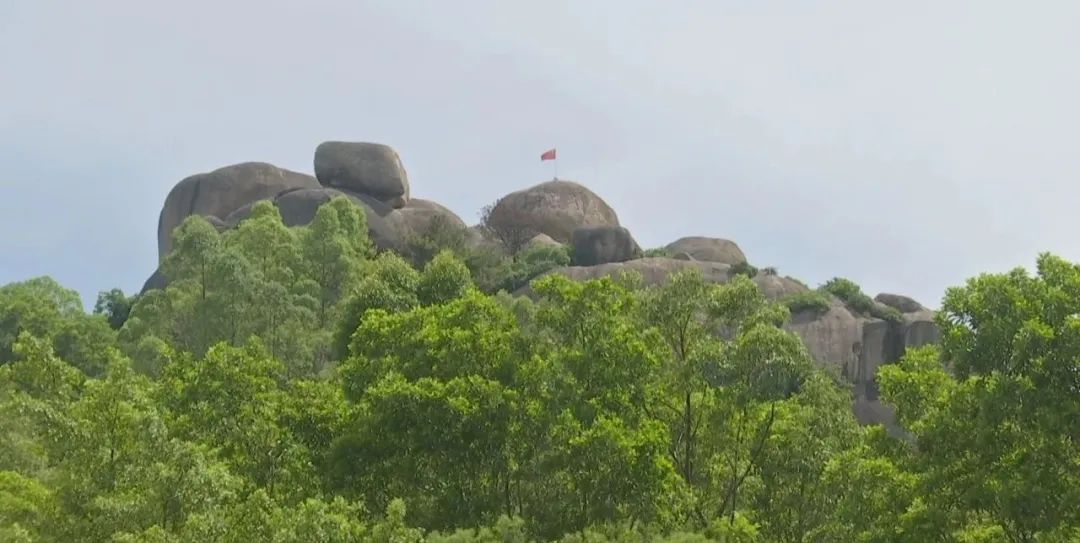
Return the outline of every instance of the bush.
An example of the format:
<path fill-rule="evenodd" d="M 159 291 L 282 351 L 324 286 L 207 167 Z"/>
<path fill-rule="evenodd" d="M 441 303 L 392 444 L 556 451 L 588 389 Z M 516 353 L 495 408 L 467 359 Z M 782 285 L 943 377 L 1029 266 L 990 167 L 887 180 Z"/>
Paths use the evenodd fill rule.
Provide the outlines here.
<path fill-rule="evenodd" d="M 668 250 L 665 246 L 660 248 L 654 248 L 645 250 L 642 257 L 649 258 L 671 258 L 674 256 L 673 251 Z"/>
<path fill-rule="evenodd" d="M 762 274 L 769 276 L 774 276 L 778 275 L 778 271 L 776 267 L 766 267 L 762 269 L 761 270 Z"/>
<path fill-rule="evenodd" d="M 834 278 L 824 284 L 820 289 L 832 294 L 844 302 L 847 307 L 858 313 L 893 322 L 901 321 L 901 315 L 899 311 L 893 308 L 877 303 L 862 291 L 858 285 L 849 279 L 841 278 Z"/>
<path fill-rule="evenodd" d="M 785 297 L 782 301 L 788 308 L 793 315 L 797 313 L 810 310 L 818 314 L 826 313 L 830 307 L 830 303 L 828 295 L 820 291 L 807 291 Z"/>
<path fill-rule="evenodd" d="M 742 275 L 752 279 L 758 274 L 758 269 L 747 262 L 744 261 L 732 266 L 729 271 L 729 276 Z"/>

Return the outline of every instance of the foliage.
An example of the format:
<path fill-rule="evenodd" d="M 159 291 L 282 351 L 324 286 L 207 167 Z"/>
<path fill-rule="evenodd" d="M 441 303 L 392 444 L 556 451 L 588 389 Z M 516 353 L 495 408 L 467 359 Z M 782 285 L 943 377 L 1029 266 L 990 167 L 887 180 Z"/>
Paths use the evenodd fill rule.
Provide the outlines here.
<path fill-rule="evenodd" d="M 1074 541 L 1080 533 L 1079 429 L 1080 266 L 1044 254 L 1033 277 L 1022 271 L 980 276 L 947 293 L 940 315 L 941 345 L 912 350 L 878 372 L 881 389 L 907 435 L 893 437 L 881 427 L 860 428 L 852 415 L 850 391 L 814 364 L 800 339 L 783 328 L 791 313 L 827 306 L 830 292 L 853 307 L 866 305 L 859 287 L 843 279 L 775 304 L 764 297 L 745 269 L 723 284 L 708 283 L 695 269 L 676 273 L 660 286 L 646 288 L 632 276 L 576 282 L 547 270 L 567 264 L 565 249 L 528 247 L 511 257 L 427 239 L 408 257 L 372 253 L 362 212 L 346 200 L 334 200 L 305 228 L 286 228 L 272 204 L 258 204 L 240 228 L 221 234 L 202 218 L 190 218 L 175 231 L 176 249 L 162 265 L 171 285 L 133 299 L 116 290 L 101 294 L 94 314 L 85 314 L 78 296 L 46 277 L 0 286 L 0 540 L 117 542 L 366 541 L 392 542 L 659 541 L 673 542 L 942 541 Z M 505 293 L 531 281 L 535 302 Z"/>
<path fill-rule="evenodd" d="M 731 267 L 728 273 L 732 276 L 741 275 L 750 278 L 757 276 L 759 270 L 746 261 L 741 261 L 732 266 Z"/>
<path fill-rule="evenodd" d="M 540 233 L 534 228 L 527 226 L 528 221 L 522 221 L 517 215 L 522 211 L 510 205 L 500 205 L 506 197 L 492 204 L 484 207 L 481 212 L 480 228 L 493 239 L 497 241 L 510 256 L 514 257 L 528 245 L 530 241 Z"/>
<path fill-rule="evenodd" d="M 811 290 L 790 295 L 781 300 L 788 308 L 792 314 L 808 311 L 818 314 L 826 313 L 830 307 L 830 300 L 828 295 L 820 291 Z"/>
<path fill-rule="evenodd" d="M 647 249 L 643 252 L 643 257 L 648 258 L 670 258 L 674 257 L 674 253 L 666 247 L 661 247 L 657 248 L 653 248 Z"/>

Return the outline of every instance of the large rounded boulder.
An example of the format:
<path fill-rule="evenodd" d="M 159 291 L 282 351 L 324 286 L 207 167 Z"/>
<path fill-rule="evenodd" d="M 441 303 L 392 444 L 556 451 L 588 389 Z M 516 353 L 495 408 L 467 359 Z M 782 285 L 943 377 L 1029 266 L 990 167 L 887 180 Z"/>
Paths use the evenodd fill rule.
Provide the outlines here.
<path fill-rule="evenodd" d="M 320 187 L 293 190 L 282 193 L 272 200 L 278 208 L 284 224 L 288 226 L 302 226 L 310 223 L 314 218 L 320 206 L 338 196 L 347 197 L 364 210 L 371 239 L 380 250 L 402 250 L 410 230 L 408 224 L 398 212 L 379 200 L 367 195 L 329 188 Z M 250 215 L 255 201 L 237 210 L 228 216 L 225 222 L 233 227 Z"/>
<path fill-rule="evenodd" d="M 315 149 L 314 166 L 316 178 L 324 186 L 350 191 L 371 196 L 395 208 L 405 207 L 409 200 L 409 181 L 405 170 L 398 154 L 394 149 L 386 145 L 376 143 L 329 141 L 321 144 Z"/>
<path fill-rule="evenodd" d="M 582 266 L 590 266 L 609 263 L 624 262 L 640 257 L 642 252 L 640 247 L 626 228 L 609 226 L 579 228 L 572 233 L 572 260 L 575 265 Z"/>
<path fill-rule="evenodd" d="M 904 313 L 908 313 L 919 312 L 927 309 L 912 298 L 903 295 L 887 293 L 880 293 L 874 299 L 875 301 Z"/>
<path fill-rule="evenodd" d="M 729 240 L 717 238 L 699 237 L 684 237 L 664 247 L 671 254 L 684 254 L 695 260 L 711 262 L 717 262 L 732 265 L 743 263 L 747 261 L 746 257 L 738 245 Z"/>
<path fill-rule="evenodd" d="M 211 172 L 193 175 L 181 180 L 168 194 L 159 217 L 158 230 L 158 249 L 159 263 L 172 249 L 172 231 L 190 215 L 199 215 L 224 219 L 235 210 L 257 200 L 272 198 L 282 191 L 299 188 L 316 188 L 320 186 L 316 179 L 308 175 L 283 169 L 262 162 L 248 162 L 220 168 Z"/>
<path fill-rule="evenodd" d="M 530 231 L 534 234 L 545 234 L 560 243 L 569 244 L 576 229 L 590 227 L 619 227 L 617 213 L 597 195 L 582 185 L 571 181 L 554 180 L 503 196 L 493 207 L 488 218 L 488 224 L 495 228 L 520 229 Z"/>
<path fill-rule="evenodd" d="M 414 232 L 421 233 L 429 231 L 437 220 L 445 227 L 466 229 L 467 225 L 459 216 L 449 209 L 436 202 L 414 198 L 411 198 L 405 206 L 398 210 L 404 220 Z"/>

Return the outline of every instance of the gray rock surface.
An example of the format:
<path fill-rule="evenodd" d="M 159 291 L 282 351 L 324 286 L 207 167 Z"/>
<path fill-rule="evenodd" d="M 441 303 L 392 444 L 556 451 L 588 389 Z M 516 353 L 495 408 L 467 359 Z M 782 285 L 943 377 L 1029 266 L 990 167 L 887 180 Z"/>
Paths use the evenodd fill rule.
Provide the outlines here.
<path fill-rule="evenodd" d="M 404 218 L 396 211 L 384 203 L 370 196 L 337 189 L 320 187 L 287 191 L 273 199 L 282 216 L 283 223 L 289 226 L 301 226 L 310 223 L 314 218 L 319 206 L 338 196 L 348 197 L 365 211 L 370 237 L 377 247 L 382 250 L 402 250 L 410 229 Z M 228 216 L 226 221 L 230 226 L 234 226 L 250 215 L 254 202 L 237 210 Z"/>
<path fill-rule="evenodd" d="M 625 262 L 641 256 L 642 252 L 640 247 L 626 228 L 609 226 L 579 228 L 572 233 L 572 260 L 575 265 L 582 266 L 591 266 L 609 263 Z"/>
<path fill-rule="evenodd" d="M 163 289 L 168 285 L 168 281 L 164 274 L 161 271 L 158 267 L 153 273 L 144 283 L 140 292 L 140 295 L 150 290 L 159 289 Z"/>
<path fill-rule="evenodd" d="M 538 234 L 529 241 L 526 247 L 561 247 L 564 245 L 545 234 Z"/>
<path fill-rule="evenodd" d="M 808 287 L 792 278 L 766 274 L 762 273 L 758 273 L 753 279 L 766 297 L 772 300 L 778 300 L 791 295 L 809 291 Z"/>
<path fill-rule="evenodd" d="M 926 308 L 910 297 L 896 294 L 882 293 L 876 296 L 874 300 L 885 305 L 893 308 L 903 313 L 910 313 L 925 310 Z"/>
<path fill-rule="evenodd" d="M 172 231 L 191 215 L 212 216 L 222 220 L 235 210 L 249 203 L 262 199 L 272 198 L 282 191 L 297 188 L 315 188 L 320 186 L 314 177 L 280 168 L 262 162 L 249 162 L 223 167 L 211 172 L 193 175 L 181 180 L 168 194 L 159 216 L 158 231 L 158 255 L 160 263 L 172 248 Z"/>
<path fill-rule="evenodd" d="M 509 194 L 499 200 L 493 208 L 489 220 L 492 224 L 525 227 L 547 235 L 561 243 L 571 243 L 573 231 L 579 228 L 605 226 L 619 227 L 618 218 L 614 210 L 596 194 L 582 185 L 571 181 L 556 180 L 547 182 Z"/>
<path fill-rule="evenodd" d="M 733 265 L 748 261 L 739 246 L 730 240 L 717 238 L 699 237 L 684 237 L 666 246 L 667 250 L 673 254 L 685 253 L 694 259 L 701 261 L 718 262 Z"/>
<path fill-rule="evenodd" d="M 395 208 L 401 208 L 409 202 L 409 181 L 405 170 L 398 154 L 394 149 L 386 145 L 374 143 L 329 141 L 321 144 L 315 149 L 314 166 L 316 178 L 324 186 L 347 190 L 371 196 Z"/>
<path fill-rule="evenodd" d="M 855 345 L 863 343 L 861 322 L 847 310 L 841 302 L 834 300 L 827 312 L 821 314 L 811 311 L 804 311 L 793 314 L 785 328 L 798 334 L 803 340 L 809 352 L 819 364 L 836 367 L 842 372 L 852 373 L 858 364 L 858 351 Z"/>
<path fill-rule="evenodd" d="M 398 210 L 403 219 L 414 232 L 421 233 L 427 231 L 435 217 L 441 217 L 446 225 L 456 228 L 464 229 L 468 226 L 459 216 L 449 209 L 433 201 L 411 198 L 405 206 Z"/>

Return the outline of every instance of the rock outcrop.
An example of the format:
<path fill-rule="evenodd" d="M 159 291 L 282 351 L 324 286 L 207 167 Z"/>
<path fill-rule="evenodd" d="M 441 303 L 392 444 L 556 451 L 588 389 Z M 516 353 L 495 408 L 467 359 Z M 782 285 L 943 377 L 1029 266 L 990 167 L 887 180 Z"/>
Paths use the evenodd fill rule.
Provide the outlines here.
<path fill-rule="evenodd" d="M 242 163 L 185 178 L 172 189 L 163 205 L 158 224 L 159 264 L 171 248 L 171 231 L 190 215 L 202 215 L 221 232 L 234 227 L 250 214 L 255 202 L 269 200 L 277 206 L 286 225 L 299 226 L 312 222 L 320 205 L 344 195 L 365 210 L 371 238 L 379 249 L 402 251 L 410 234 L 431 230 L 433 224 L 466 229 L 468 247 L 501 251 L 512 237 L 514 246 L 572 246 L 574 266 L 549 271 L 580 281 L 634 272 L 645 286 L 662 285 L 678 270 L 697 269 L 707 281 L 721 283 L 731 280 L 734 269 L 749 269 L 744 252 L 731 240 L 703 237 L 684 237 L 664 247 L 671 258 L 645 257 L 627 229 L 620 226 L 616 212 L 591 190 L 571 181 L 549 181 L 505 196 L 489 211 L 487 228 L 467 227 L 458 215 L 436 202 L 410 198 L 409 180 L 397 152 L 388 146 L 372 143 L 325 142 L 315 150 L 315 177 L 256 162 Z M 893 411 L 879 400 L 876 377 L 880 366 L 898 361 L 905 351 L 941 340 L 934 313 L 909 297 L 895 294 L 878 294 L 872 311 L 858 312 L 829 294 L 827 307 L 813 307 L 795 312 L 785 328 L 800 336 L 815 361 L 845 377 L 853 388 L 855 414 L 861 422 L 893 424 Z M 752 278 L 766 297 L 778 302 L 810 290 L 805 284 L 767 268 Z M 167 280 L 158 269 L 146 282 L 142 291 L 165 287 Z M 534 295 L 529 285 L 516 291 L 518 295 Z"/>
<path fill-rule="evenodd" d="M 896 294 L 884 293 L 880 293 L 874 299 L 875 301 L 889 307 L 891 307 L 903 313 L 910 313 L 917 312 L 927 309 L 911 298 L 906 296 Z"/>
<path fill-rule="evenodd" d="M 438 217 L 446 227 L 466 229 L 466 223 L 454 212 L 438 203 L 428 200 L 412 198 L 405 206 L 398 210 L 404 221 L 413 232 L 420 233 L 428 231 L 432 226 L 433 221 Z"/>
<path fill-rule="evenodd" d="M 321 144 L 316 148 L 314 160 L 315 176 L 322 185 L 371 196 L 395 208 L 402 208 L 408 203 L 410 194 L 408 177 L 397 152 L 389 146 L 375 143 L 329 141 Z"/>
<path fill-rule="evenodd" d="M 611 263 L 625 262 L 641 256 L 641 249 L 628 230 L 623 227 L 602 226 L 581 228 L 573 231 L 571 244 L 573 249 L 572 260 L 575 265 L 582 266 L 590 266 Z"/>
<path fill-rule="evenodd" d="M 664 247 L 670 254 L 685 254 L 694 260 L 725 263 L 731 265 L 739 264 L 747 261 L 746 257 L 738 245 L 729 240 L 717 238 L 699 237 L 684 237 Z"/>
<path fill-rule="evenodd" d="M 596 194 L 579 184 L 571 181 L 553 180 L 503 196 L 492 209 L 489 219 L 490 224 L 499 226 L 523 228 L 546 235 L 563 244 L 570 243 L 574 231 L 580 228 L 605 226 L 612 227 L 619 226 L 618 218 L 614 210 Z"/>
<path fill-rule="evenodd" d="M 196 215 L 224 219 L 235 210 L 257 200 L 272 198 L 282 191 L 299 188 L 318 188 L 319 184 L 315 177 L 283 169 L 263 162 L 249 162 L 223 167 L 207 173 L 193 175 L 182 180 L 169 192 L 159 215 L 158 230 L 158 255 L 160 263 L 172 248 L 172 231 L 189 216 Z"/>
<path fill-rule="evenodd" d="M 384 250 L 401 250 L 410 231 L 408 224 L 401 214 L 382 202 L 370 196 L 337 189 L 320 187 L 293 190 L 284 192 L 272 199 L 282 216 L 283 223 L 289 226 L 301 226 L 310 223 L 314 218 L 319 206 L 338 196 L 348 197 L 365 211 L 369 233 L 377 248 Z M 225 222 L 233 227 L 249 216 L 255 201 L 229 214 Z"/>

